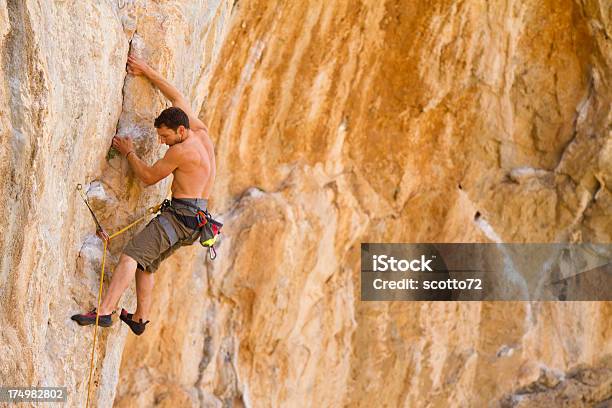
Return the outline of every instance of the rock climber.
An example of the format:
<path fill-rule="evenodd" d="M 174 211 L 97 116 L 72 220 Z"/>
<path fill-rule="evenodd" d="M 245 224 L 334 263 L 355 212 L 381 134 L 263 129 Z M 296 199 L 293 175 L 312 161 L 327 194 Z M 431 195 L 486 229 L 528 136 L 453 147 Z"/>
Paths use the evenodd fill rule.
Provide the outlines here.
<path fill-rule="evenodd" d="M 138 157 L 130 137 L 114 136 L 112 144 L 128 161 L 135 175 L 146 185 L 152 185 L 173 174 L 171 203 L 125 246 L 115 269 L 108 289 L 100 305 L 98 325 L 102 327 L 112 326 L 112 316 L 116 311 L 119 299 L 135 277 L 136 281 L 137 307 L 133 315 L 122 308 L 120 317 L 136 335 L 142 335 L 149 318 L 154 280 L 153 274 L 163 260 L 173 253 L 178 247 L 191 244 L 197 240 L 200 231 L 194 225 L 196 209 L 205 210 L 215 177 L 215 162 L 214 149 L 206 126 L 193 112 L 188 101 L 179 91 L 143 60 L 134 56 L 128 56 L 127 73 L 146 78 L 168 98 L 173 106 L 162 111 L 154 122 L 160 142 L 170 146 L 163 157 L 150 167 Z M 96 308 L 87 313 L 74 315 L 70 317 L 80 325 L 96 324 Z"/>

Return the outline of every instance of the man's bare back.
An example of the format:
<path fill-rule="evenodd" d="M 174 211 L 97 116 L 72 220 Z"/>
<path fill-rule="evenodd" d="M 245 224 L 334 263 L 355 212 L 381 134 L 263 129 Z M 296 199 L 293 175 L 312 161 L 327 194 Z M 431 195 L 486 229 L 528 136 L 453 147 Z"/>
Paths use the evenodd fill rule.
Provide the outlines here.
<path fill-rule="evenodd" d="M 214 183 L 215 175 L 215 161 L 213 145 L 209 138 L 205 129 L 199 129 L 195 131 L 189 130 L 187 138 L 178 144 L 172 145 L 169 149 L 174 149 L 179 157 L 178 166 L 173 172 L 174 177 L 171 188 L 173 197 L 178 198 L 201 198 L 208 199 Z"/>

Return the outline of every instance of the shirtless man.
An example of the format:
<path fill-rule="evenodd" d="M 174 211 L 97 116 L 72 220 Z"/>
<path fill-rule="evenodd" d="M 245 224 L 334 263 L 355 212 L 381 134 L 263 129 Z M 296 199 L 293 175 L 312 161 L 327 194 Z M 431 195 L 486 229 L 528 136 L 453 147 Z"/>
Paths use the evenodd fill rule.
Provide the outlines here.
<path fill-rule="evenodd" d="M 213 145 L 209 137 L 207 128 L 194 113 L 185 97 L 181 93 L 141 59 L 129 55 L 128 60 L 128 72 L 133 75 L 145 77 L 169 99 L 173 106 L 161 112 L 154 124 L 161 142 L 169 146 L 165 155 L 152 166 L 148 166 L 138 156 L 129 137 L 114 137 L 112 144 L 128 161 L 136 176 L 147 185 L 153 185 L 171 174 L 175 175 L 171 187 L 173 197 L 171 209 L 164 210 L 127 244 L 114 271 L 109 288 L 100 305 L 98 324 L 106 328 L 112 325 L 112 317 L 122 294 L 136 276 L 137 307 L 133 315 L 122 309 L 120 317 L 138 336 L 143 333 L 149 317 L 153 284 L 153 275 L 160 263 L 179 247 L 192 244 L 199 237 L 199 232 L 193 224 L 196 208 L 205 210 L 215 177 L 215 161 Z M 73 315 L 72 319 L 81 325 L 96 324 L 96 309 L 88 313 Z"/>

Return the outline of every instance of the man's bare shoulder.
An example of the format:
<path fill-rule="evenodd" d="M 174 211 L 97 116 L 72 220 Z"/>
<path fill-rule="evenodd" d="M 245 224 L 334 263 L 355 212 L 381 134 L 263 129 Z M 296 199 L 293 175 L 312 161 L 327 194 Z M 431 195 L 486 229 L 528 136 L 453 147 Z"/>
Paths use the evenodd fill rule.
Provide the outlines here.
<path fill-rule="evenodd" d="M 164 157 L 176 163 L 180 163 L 183 159 L 184 158 L 187 151 L 186 152 L 185 146 L 181 143 L 176 143 L 178 144 L 171 145 L 166 152 Z"/>
<path fill-rule="evenodd" d="M 193 131 L 194 135 L 198 138 L 205 148 L 209 149 L 213 147 L 213 143 L 206 128 L 200 128 L 198 129 Z"/>
<path fill-rule="evenodd" d="M 208 133 L 208 129 L 204 127 L 199 127 L 199 128 L 192 130 L 193 134 L 197 136 L 198 138 L 203 139 L 208 139 L 209 137 Z"/>
<path fill-rule="evenodd" d="M 182 143 L 176 143 L 176 144 L 169 146 L 168 150 L 166 151 L 166 155 L 175 155 L 179 153 L 184 150 L 184 145 L 183 147 Z"/>

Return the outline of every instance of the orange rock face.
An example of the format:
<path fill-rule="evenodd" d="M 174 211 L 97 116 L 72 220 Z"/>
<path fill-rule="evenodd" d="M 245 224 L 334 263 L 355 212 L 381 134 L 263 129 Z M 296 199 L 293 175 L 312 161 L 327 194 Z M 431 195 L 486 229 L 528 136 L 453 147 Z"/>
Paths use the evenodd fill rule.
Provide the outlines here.
<path fill-rule="evenodd" d="M 8 351 L 0 376 L 20 385 L 65 385 L 72 391 L 73 405 L 82 405 L 89 355 L 76 355 L 91 346 L 91 332 L 70 325 L 69 314 L 95 302 L 101 250 L 85 208 L 73 192 L 73 184 L 93 181 L 87 191 L 105 226 L 115 232 L 167 193 L 168 183 L 144 189 L 120 157 L 104 159 L 115 130 L 136 136 L 139 155 L 151 163 L 164 152 L 156 143 L 151 121 L 166 102 L 145 80 L 126 77 L 123 68 L 128 50 L 139 53 L 186 93 L 210 129 L 217 156 L 217 178 L 209 208 L 226 223 L 217 260 L 210 262 L 202 248 L 181 249 L 156 271 L 153 317 L 144 336 L 134 337 L 118 324 L 102 333 L 96 359 L 96 403 L 100 406 L 364 406 L 444 407 L 549 406 L 566 400 L 577 406 L 595 406 L 611 398 L 612 308 L 609 302 L 368 302 L 360 301 L 360 243 L 365 242 L 610 242 L 612 235 L 610 181 L 612 174 L 611 102 L 612 24 L 607 1 L 468 1 L 267 2 L 121 1 L 71 7 L 60 1 L 48 10 L 38 0 L 0 4 L 0 32 L 3 36 L 0 99 L 11 110 L 0 116 L 3 144 L 0 148 L 0 201 L 9 210 L 0 213 L 0 349 Z M 111 246 L 111 265 L 130 235 Z M 130 288 L 121 305 L 132 308 L 136 300 Z M 81 40 L 81 48 L 66 45 Z"/>

